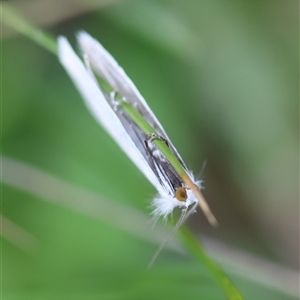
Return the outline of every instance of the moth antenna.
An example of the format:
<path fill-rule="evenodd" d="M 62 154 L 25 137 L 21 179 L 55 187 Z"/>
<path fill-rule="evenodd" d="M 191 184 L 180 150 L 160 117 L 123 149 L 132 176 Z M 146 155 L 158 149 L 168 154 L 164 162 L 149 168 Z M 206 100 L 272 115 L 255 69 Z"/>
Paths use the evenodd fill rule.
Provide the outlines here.
<path fill-rule="evenodd" d="M 148 265 L 148 269 L 150 269 L 151 268 L 158 257 L 160 253 L 169 242 L 174 236 L 180 227 L 190 214 L 190 211 L 195 209 L 195 204 L 187 214 L 187 208 L 185 208 L 182 212 L 181 216 L 176 225 L 170 234 L 163 242 L 158 249 L 152 258 L 149 264 Z"/>
<path fill-rule="evenodd" d="M 207 160 L 204 160 L 202 164 L 202 167 L 201 168 L 198 176 L 200 176 L 197 178 L 200 178 L 200 181 L 202 176 L 203 176 L 204 172 L 205 169 L 207 164 Z"/>
<path fill-rule="evenodd" d="M 184 220 L 181 222 L 183 223 L 188 219 L 191 214 L 195 212 L 196 207 L 198 206 L 198 202 L 196 202 L 192 207 L 185 215 Z"/>

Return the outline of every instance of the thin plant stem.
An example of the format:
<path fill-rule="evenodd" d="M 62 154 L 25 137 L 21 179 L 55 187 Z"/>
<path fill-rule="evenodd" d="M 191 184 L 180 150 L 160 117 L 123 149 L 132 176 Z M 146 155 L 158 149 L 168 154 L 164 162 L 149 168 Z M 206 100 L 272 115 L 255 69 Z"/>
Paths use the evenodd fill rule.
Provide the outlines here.
<path fill-rule="evenodd" d="M 244 299 L 236 287 L 233 283 L 223 271 L 206 253 L 204 249 L 197 238 L 196 238 L 194 234 L 184 226 L 180 230 L 181 238 L 185 245 L 196 258 L 202 262 L 210 272 L 219 285 L 222 289 L 228 300 L 242 300 Z"/>
<path fill-rule="evenodd" d="M 26 36 L 38 44 L 46 49 L 53 54 L 57 55 L 57 46 L 56 39 L 49 34 L 34 26 L 28 22 L 17 13 L 13 7 L 6 3 L 2 3 L 2 23 L 12 28 L 16 31 Z"/>

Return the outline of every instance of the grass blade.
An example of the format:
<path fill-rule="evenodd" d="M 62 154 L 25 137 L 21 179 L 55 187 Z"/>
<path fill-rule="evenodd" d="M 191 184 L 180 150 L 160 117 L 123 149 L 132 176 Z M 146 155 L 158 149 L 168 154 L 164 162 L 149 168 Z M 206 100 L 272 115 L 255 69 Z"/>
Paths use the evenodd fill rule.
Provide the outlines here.
<path fill-rule="evenodd" d="M 56 41 L 54 37 L 29 23 L 29 22 L 20 16 L 15 10 L 15 9 L 8 4 L 2 4 L 2 20 L 4 24 L 10 27 L 19 33 L 24 35 L 46 49 L 53 54 L 57 55 L 57 46 Z"/>
<path fill-rule="evenodd" d="M 226 296 L 228 300 L 244 300 L 244 299 L 238 290 L 221 268 L 208 256 L 204 249 L 196 238 L 192 232 L 185 227 L 182 227 L 181 232 L 181 238 L 185 245 L 189 250 L 198 260 L 202 262 L 210 272 L 218 283 L 221 288 Z"/>

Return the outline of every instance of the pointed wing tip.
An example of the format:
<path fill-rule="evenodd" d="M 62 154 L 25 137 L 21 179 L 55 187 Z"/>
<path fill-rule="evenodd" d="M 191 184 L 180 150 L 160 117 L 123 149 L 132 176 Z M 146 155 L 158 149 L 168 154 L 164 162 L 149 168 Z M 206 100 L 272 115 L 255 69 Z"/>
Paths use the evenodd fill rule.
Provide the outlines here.
<path fill-rule="evenodd" d="M 76 37 L 79 48 L 81 51 L 85 52 L 90 48 L 96 47 L 95 46 L 95 44 L 98 43 L 92 36 L 85 31 L 83 30 L 81 30 L 76 33 Z"/>
<path fill-rule="evenodd" d="M 83 30 L 79 30 L 76 34 L 76 37 L 78 41 L 81 40 L 89 38 L 92 38 L 87 32 Z"/>
<path fill-rule="evenodd" d="M 62 36 L 60 36 L 57 38 L 58 52 L 58 57 L 60 62 L 63 63 L 67 57 L 71 47 L 66 37 Z"/>
<path fill-rule="evenodd" d="M 64 36 L 58 36 L 57 41 L 59 50 L 61 47 L 65 47 L 63 46 L 68 43 L 68 41 L 66 37 Z"/>

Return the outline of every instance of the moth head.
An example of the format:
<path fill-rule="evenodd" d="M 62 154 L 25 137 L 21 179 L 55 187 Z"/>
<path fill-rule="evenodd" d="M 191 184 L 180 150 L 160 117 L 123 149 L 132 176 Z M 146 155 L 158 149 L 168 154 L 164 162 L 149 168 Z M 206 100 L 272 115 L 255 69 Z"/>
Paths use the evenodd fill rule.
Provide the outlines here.
<path fill-rule="evenodd" d="M 184 187 L 180 187 L 176 189 L 175 196 L 177 200 L 181 202 L 185 202 L 186 201 L 188 196 L 187 193 L 186 188 Z"/>

